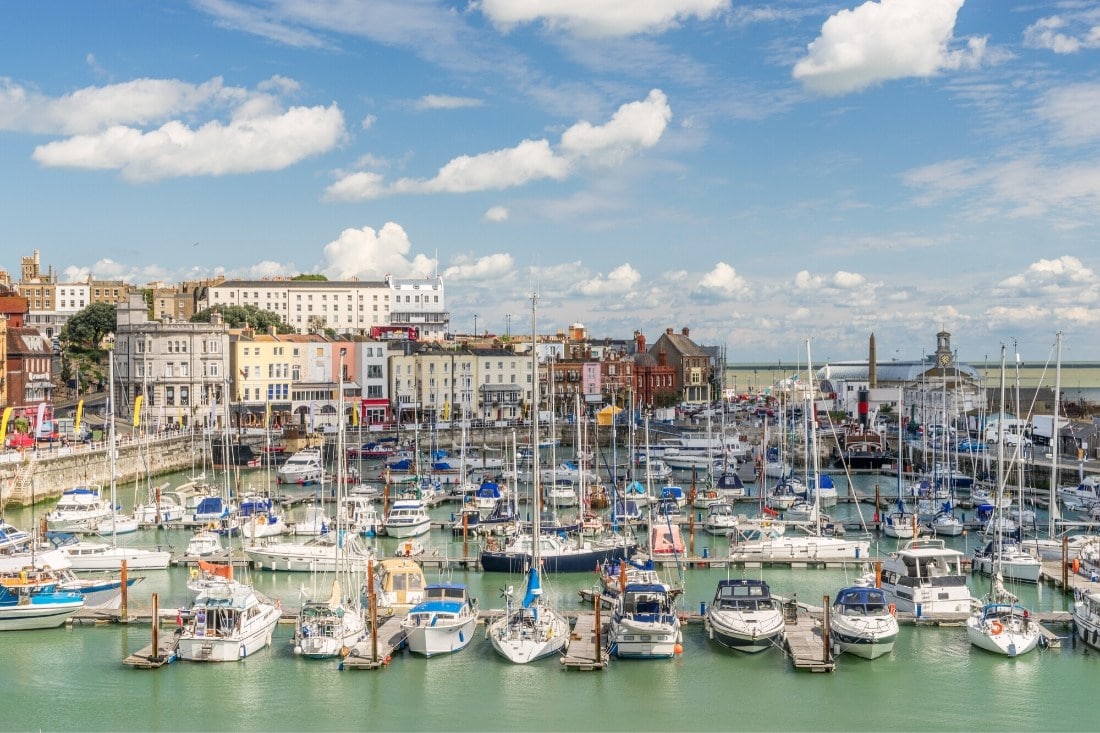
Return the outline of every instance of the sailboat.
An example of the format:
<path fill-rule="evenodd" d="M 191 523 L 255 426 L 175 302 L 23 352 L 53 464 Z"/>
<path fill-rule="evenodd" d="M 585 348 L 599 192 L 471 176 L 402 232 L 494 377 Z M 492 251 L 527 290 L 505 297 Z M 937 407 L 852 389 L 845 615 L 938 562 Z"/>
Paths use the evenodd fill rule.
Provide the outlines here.
<path fill-rule="evenodd" d="M 731 544 L 730 558 L 746 560 L 768 559 L 779 560 L 813 560 L 822 561 L 865 558 L 869 555 L 870 543 L 868 539 L 850 539 L 826 535 L 822 530 L 823 519 L 820 510 L 820 492 L 814 491 L 813 495 L 814 507 L 809 532 L 805 534 L 774 536 L 763 539 Z M 811 377 L 808 395 L 809 421 L 807 426 L 813 476 L 819 476 L 815 399 L 816 379 L 813 375 L 812 361 L 809 357 L 811 344 L 807 341 L 807 369 Z"/>
<path fill-rule="evenodd" d="M 293 645 L 294 653 L 311 658 L 329 658 L 346 655 L 351 647 L 366 635 L 366 626 L 358 591 L 360 583 L 356 581 L 349 561 L 341 562 L 339 538 L 348 533 L 343 512 L 337 512 L 336 533 L 338 540 L 333 546 L 333 561 L 336 567 L 329 597 L 322 600 L 308 600 L 301 608 L 296 618 Z M 347 485 L 345 480 L 347 455 L 344 444 L 343 360 L 341 357 L 337 416 L 339 421 L 336 453 L 338 502 L 346 499 Z M 346 599 L 342 593 L 344 588 L 353 591 Z M 340 357 L 346 356 L 346 349 L 340 348 Z M 346 578 L 347 582 L 341 585 L 340 577 Z"/>
<path fill-rule="evenodd" d="M 495 651 L 513 663 L 523 664 L 561 652 L 566 649 L 569 641 L 569 622 L 544 599 L 541 581 L 541 488 L 539 484 L 539 454 L 536 448 L 532 454 L 533 499 L 535 503 L 532 519 L 531 564 L 527 571 L 527 588 L 519 607 L 514 605 L 512 587 L 508 587 L 501 593 L 506 600 L 505 613 L 490 623 L 487 634 Z M 535 305 L 538 295 L 532 295 L 532 357 L 533 391 L 538 390 L 538 361 L 536 343 Z M 532 446 L 538 446 L 539 424 L 537 407 L 533 412 L 532 429 Z M 537 391 L 531 402 L 537 405 Z"/>
<path fill-rule="evenodd" d="M 128 570 L 166 569 L 171 561 L 171 553 L 167 550 L 117 545 L 115 532 L 110 532 L 110 542 L 100 542 L 71 538 L 58 538 L 55 544 L 69 558 L 72 570 L 120 570 L 124 560 Z M 114 372 L 114 361 L 113 352 L 108 352 L 110 390 L 108 398 L 108 443 L 110 486 L 110 505 L 113 513 L 106 519 L 108 523 L 115 521 L 116 493 L 116 468 L 117 442 L 115 421 L 113 376 Z"/>
<path fill-rule="evenodd" d="M 991 583 L 989 592 L 981 606 L 970 615 L 966 621 L 968 638 L 973 645 L 990 652 L 1013 657 L 1029 652 L 1037 646 L 1041 638 L 1041 629 L 1028 610 L 1018 603 L 1018 599 L 1003 587 L 1000 555 L 1003 549 L 999 529 L 991 546 L 990 567 Z M 1003 432 L 998 441 L 998 492 L 1003 494 L 1004 484 L 1003 455 L 1004 443 Z M 1001 405 L 1003 410 L 1005 392 L 1004 381 L 1005 359 L 1005 348 L 1002 344 L 1001 357 Z"/>

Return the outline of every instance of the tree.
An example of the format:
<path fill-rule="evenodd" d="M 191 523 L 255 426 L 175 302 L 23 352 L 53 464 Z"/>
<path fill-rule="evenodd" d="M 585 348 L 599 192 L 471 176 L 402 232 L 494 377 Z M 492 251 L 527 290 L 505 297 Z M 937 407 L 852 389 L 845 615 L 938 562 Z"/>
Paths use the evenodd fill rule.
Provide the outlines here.
<path fill-rule="evenodd" d="M 299 281 L 327 281 L 327 277 L 322 274 L 311 274 L 301 273 L 291 278 L 292 280 Z"/>
<path fill-rule="evenodd" d="M 117 310 L 114 304 L 97 302 L 92 304 L 70 317 L 61 331 L 59 338 L 69 346 L 85 351 L 97 351 L 104 337 L 115 332 L 117 325 Z"/>
<path fill-rule="evenodd" d="M 294 329 L 282 321 L 277 314 L 250 305 L 218 305 L 201 311 L 192 316 L 191 321 L 209 323 L 214 312 L 220 313 L 226 324 L 232 328 L 250 327 L 258 331 L 267 331 L 270 327 L 274 327 L 277 333 L 292 333 Z"/>

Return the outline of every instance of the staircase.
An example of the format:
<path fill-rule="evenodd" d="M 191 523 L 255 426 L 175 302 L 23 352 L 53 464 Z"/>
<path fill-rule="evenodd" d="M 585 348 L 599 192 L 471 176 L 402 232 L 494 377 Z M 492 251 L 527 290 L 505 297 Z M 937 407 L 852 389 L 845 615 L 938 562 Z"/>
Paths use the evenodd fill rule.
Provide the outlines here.
<path fill-rule="evenodd" d="M 27 459 L 19 468 L 15 476 L 11 479 L 10 484 L 3 499 L 5 505 L 13 502 L 26 507 L 31 503 L 33 474 L 37 461 L 38 455 L 37 451 L 30 451 Z"/>

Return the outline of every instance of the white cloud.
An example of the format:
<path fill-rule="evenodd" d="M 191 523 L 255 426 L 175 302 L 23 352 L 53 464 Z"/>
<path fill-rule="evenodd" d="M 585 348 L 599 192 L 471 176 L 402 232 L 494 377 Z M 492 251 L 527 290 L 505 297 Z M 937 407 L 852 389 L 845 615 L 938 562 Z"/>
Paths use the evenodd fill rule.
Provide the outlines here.
<path fill-rule="evenodd" d="M 575 124 L 563 133 L 560 148 L 565 155 L 571 158 L 586 158 L 615 163 L 619 162 L 637 149 L 653 147 L 660 139 L 672 117 L 672 111 L 662 90 L 653 89 L 645 100 L 628 103 L 621 106 L 605 125 L 595 126 L 583 121 Z"/>
<path fill-rule="evenodd" d="M 442 274 L 446 282 L 483 281 L 493 281 L 511 274 L 514 270 L 514 261 L 512 255 L 507 253 L 498 253 L 478 258 L 461 255 L 454 258 L 455 264 L 448 266 Z"/>
<path fill-rule="evenodd" d="M 374 125 L 378 118 L 374 115 L 366 115 L 361 121 L 360 125 L 362 130 L 368 130 Z"/>
<path fill-rule="evenodd" d="M 336 146 L 345 136 L 343 115 L 337 106 L 284 108 L 279 96 L 297 92 L 298 82 L 278 75 L 258 84 L 257 91 L 225 86 L 219 77 L 198 85 L 163 79 L 141 79 L 100 87 L 88 87 L 53 99 L 0 79 L 0 129 L 70 136 L 36 146 L 32 158 L 43 166 L 107 170 L 119 170 L 127 180 L 146 181 L 178 176 L 215 175 L 281 169 Z M 200 119 L 228 113 L 228 120 L 210 119 L 197 125 L 174 118 Z"/>
<path fill-rule="evenodd" d="M 718 262 L 714 268 L 703 276 L 699 281 L 697 293 L 703 295 L 720 299 L 736 299 L 744 296 L 748 287 L 748 281 L 738 273 L 734 267 L 724 262 Z"/>
<path fill-rule="evenodd" d="M 1059 54 L 1072 54 L 1084 49 L 1100 48 L 1100 11 L 1092 10 L 1083 12 L 1042 18 L 1026 28 L 1024 32 L 1024 45 L 1033 48 L 1047 49 Z"/>
<path fill-rule="evenodd" d="M 655 89 L 643 100 L 622 105 L 605 125 L 595 126 L 587 122 L 578 122 L 564 132 L 557 152 L 546 139 L 521 141 L 517 146 L 471 156 L 465 155 L 452 159 L 431 179 L 403 178 L 386 186 L 381 175 L 373 172 L 343 173 L 325 192 L 326 199 L 348 201 L 368 199 L 390 194 L 460 193 L 510 188 L 539 180 L 563 180 L 569 176 L 575 164 L 582 161 L 589 165 L 615 165 L 636 151 L 654 146 L 666 129 L 672 114 L 664 93 Z"/>
<path fill-rule="evenodd" d="M 869 0 L 853 10 L 842 10 L 826 20 L 817 39 L 809 44 L 807 56 L 795 64 L 792 75 L 810 89 L 825 94 L 843 94 L 861 90 L 881 82 L 909 77 L 930 77 L 942 71 L 975 65 L 981 61 L 985 48 L 985 39 L 969 38 L 965 49 L 951 50 L 957 13 L 965 0 Z"/>
<path fill-rule="evenodd" d="M 1057 127 L 1057 138 L 1068 144 L 1088 143 L 1100 138 L 1100 84 L 1080 83 L 1052 89 L 1041 100 L 1039 114 L 1048 119 Z"/>
<path fill-rule="evenodd" d="M 551 29 L 561 29 L 582 37 L 624 36 L 645 33 L 656 33 L 675 27 L 679 22 L 692 18 L 707 20 L 727 11 L 730 6 L 730 0 L 599 0 L 595 3 L 590 0 L 482 0 L 477 7 L 499 28 L 507 30 L 517 25 L 542 21 Z"/>
<path fill-rule="evenodd" d="M 497 205 L 489 208 L 482 217 L 486 221 L 499 223 L 505 221 L 509 218 L 509 211 L 506 207 Z"/>
<path fill-rule="evenodd" d="M 416 255 L 410 258 L 411 243 L 404 229 L 394 222 L 386 222 L 378 232 L 369 227 L 344 230 L 337 239 L 324 246 L 323 250 L 324 262 L 321 266 L 321 272 L 332 279 L 346 279 L 353 278 L 382 280 L 387 274 L 397 276 L 429 276 L 437 270 L 435 260 L 424 255 Z"/>
<path fill-rule="evenodd" d="M 144 125 L 162 122 L 173 116 L 192 112 L 203 107 L 240 104 L 255 94 L 243 89 L 225 86 L 219 77 L 197 85 L 170 79 L 140 79 L 99 87 L 86 87 L 56 98 L 51 98 L 18 85 L 8 78 L 0 78 L 0 129 L 35 133 L 69 135 L 95 133 L 120 125 Z"/>
<path fill-rule="evenodd" d="M 641 280 L 641 274 L 628 263 L 619 266 L 613 270 L 605 277 L 601 274 L 587 280 L 582 281 L 577 285 L 576 290 L 585 295 L 590 296 L 626 294 L 633 292 Z"/>
<path fill-rule="evenodd" d="M 998 296 L 1019 298 L 1030 297 L 1053 304 L 1063 305 L 1072 303 L 1087 304 L 1096 302 L 1100 295 L 1097 291 L 1100 282 L 1095 271 L 1074 256 L 1064 255 L 1055 259 L 1041 259 L 1033 263 L 1023 272 L 1011 276 L 998 283 L 995 291 Z"/>
<path fill-rule="evenodd" d="M 480 107 L 483 103 L 481 100 L 473 98 L 443 95 L 427 95 L 417 100 L 413 105 L 416 110 L 456 109 L 474 107 Z"/>
<path fill-rule="evenodd" d="M 76 136 L 36 147 L 32 158 L 44 166 L 119 170 L 125 179 L 133 181 L 150 181 L 179 176 L 223 175 L 284 169 L 310 156 L 330 150 L 344 137 L 343 115 L 337 106 L 325 107 L 294 107 L 283 113 L 236 117 L 227 123 L 212 121 L 194 129 L 176 120 L 148 132 L 125 126 L 112 127 L 101 133 Z"/>

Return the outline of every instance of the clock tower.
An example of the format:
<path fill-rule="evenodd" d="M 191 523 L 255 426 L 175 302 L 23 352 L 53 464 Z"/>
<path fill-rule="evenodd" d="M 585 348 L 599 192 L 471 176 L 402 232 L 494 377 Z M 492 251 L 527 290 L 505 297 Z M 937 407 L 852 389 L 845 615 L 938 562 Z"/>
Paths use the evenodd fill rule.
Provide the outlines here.
<path fill-rule="evenodd" d="M 937 346 L 935 354 L 935 364 L 941 368 L 946 368 L 951 366 L 953 362 L 950 341 L 950 334 L 942 329 L 937 335 Z"/>

